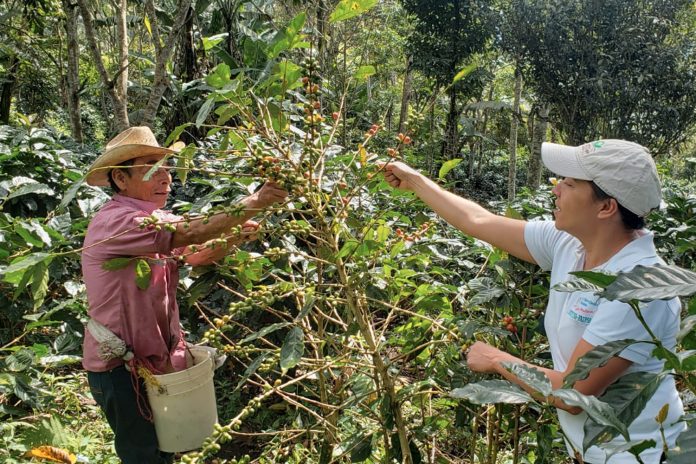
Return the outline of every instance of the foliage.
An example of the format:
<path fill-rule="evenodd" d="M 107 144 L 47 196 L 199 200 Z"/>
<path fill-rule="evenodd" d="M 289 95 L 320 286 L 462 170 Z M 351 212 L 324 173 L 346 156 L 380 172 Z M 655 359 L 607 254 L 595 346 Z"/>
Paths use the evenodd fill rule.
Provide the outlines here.
<path fill-rule="evenodd" d="M 506 5 L 503 14 L 505 25 L 500 45 L 529 66 L 527 83 L 535 89 L 538 98 L 551 106 L 554 120 L 566 143 L 577 144 L 600 138 L 619 138 L 638 142 L 660 153 L 683 141 L 693 120 L 693 111 L 696 94 L 691 84 L 693 74 L 696 70 L 693 52 L 693 34 L 687 32 L 692 22 L 692 2 L 635 2 L 616 0 L 601 3 L 582 1 L 541 1 L 515 0 Z M 665 74 L 673 75 L 674 79 L 665 79 Z"/>

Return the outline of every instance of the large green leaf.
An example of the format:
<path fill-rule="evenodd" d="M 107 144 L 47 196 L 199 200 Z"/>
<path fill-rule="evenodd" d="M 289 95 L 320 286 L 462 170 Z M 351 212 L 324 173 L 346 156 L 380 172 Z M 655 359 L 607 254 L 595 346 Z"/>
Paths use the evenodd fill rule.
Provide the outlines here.
<path fill-rule="evenodd" d="M 250 376 L 254 374 L 267 358 L 269 357 L 270 353 L 266 352 L 261 354 L 248 366 L 243 375 L 240 379 L 235 388 L 231 393 L 232 394 L 239 390 L 249 378 Z"/>
<path fill-rule="evenodd" d="M 680 296 L 688 296 L 696 293 L 696 272 L 691 271 L 674 266 L 660 265 L 645 266 L 639 265 L 630 271 L 618 273 L 615 281 L 605 289 L 602 296 L 609 300 L 618 300 L 624 302 L 629 302 L 633 300 L 645 301 L 664 300 Z"/>
<path fill-rule="evenodd" d="M 306 12 L 301 12 L 291 20 L 287 27 L 277 33 L 270 48 L 270 54 L 269 58 L 274 58 L 284 51 L 296 48 L 305 47 L 309 45 L 303 38 L 301 32 L 306 20 Z"/>
<path fill-rule="evenodd" d="M 553 396 L 563 401 L 565 404 L 582 408 L 595 423 L 600 424 L 607 429 L 611 429 L 613 434 L 620 433 L 627 440 L 629 440 L 627 425 L 619 419 L 611 406 L 593 396 L 585 395 L 573 389 L 560 389 L 553 392 Z M 584 445 L 586 450 L 592 445 Z"/>
<path fill-rule="evenodd" d="M 607 444 L 602 446 L 602 448 L 607 454 L 607 459 L 614 455 L 624 452 L 628 452 L 635 456 L 639 456 L 645 450 L 656 447 L 656 441 L 652 439 L 647 440 L 632 441 L 616 444 Z"/>
<path fill-rule="evenodd" d="M 329 20 L 332 23 L 349 19 L 359 15 L 367 11 L 377 5 L 378 0 L 341 0 L 331 14 Z"/>
<path fill-rule="evenodd" d="M 503 362 L 502 366 L 517 377 L 527 385 L 540 393 L 545 397 L 551 394 L 552 390 L 552 386 L 550 381 L 546 375 L 540 370 L 522 363 Z"/>
<path fill-rule="evenodd" d="M 6 367 L 9 371 L 16 372 L 24 371 L 33 365 L 34 361 L 34 352 L 30 349 L 24 348 L 6 357 L 4 361 Z"/>
<path fill-rule="evenodd" d="M 597 286 L 602 288 L 606 288 L 608 286 L 616 280 L 616 275 L 609 273 L 597 271 L 574 271 L 576 272 L 571 272 L 571 274 Z"/>
<path fill-rule="evenodd" d="M 622 424 L 628 426 L 637 418 L 657 389 L 665 374 L 658 374 L 643 372 L 635 372 L 624 375 L 616 382 L 610 386 L 600 398 L 604 402 L 612 406 Z M 583 446 L 585 450 L 596 444 L 607 442 L 617 435 L 612 427 L 596 423 L 589 417 L 584 426 L 585 436 Z"/>
<path fill-rule="evenodd" d="M 450 392 L 450 396 L 454 398 L 467 400 L 475 404 L 503 403 L 510 404 L 521 404 L 533 402 L 533 398 L 527 393 L 519 387 L 507 381 L 497 379 L 495 380 L 486 380 L 476 383 L 471 383 L 463 387 L 455 389 Z"/>
<path fill-rule="evenodd" d="M 366 65 L 364 66 L 360 66 L 357 70 L 354 75 L 355 80 L 363 80 L 375 74 L 376 72 L 375 67 L 371 65 Z"/>
<path fill-rule="evenodd" d="M 149 263 L 144 259 L 138 259 L 136 265 L 135 269 L 136 275 L 136 284 L 142 291 L 148 288 L 150 284 L 151 274 L 151 269 Z"/>
<path fill-rule="evenodd" d="M 55 192 L 51 188 L 44 184 L 40 183 L 27 183 L 14 190 L 7 196 L 7 200 L 28 194 L 38 194 L 55 195 Z"/>
<path fill-rule="evenodd" d="M 280 366 L 283 372 L 296 366 L 299 362 L 304 352 L 304 331 L 299 327 L 293 327 L 288 333 L 281 348 L 280 357 Z"/>
<path fill-rule="evenodd" d="M 677 438 L 675 447 L 668 450 L 667 457 L 667 464 L 694 464 L 694 456 L 696 456 L 696 427 L 693 426 L 689 427 Z"/>
<path fill-rule="evenodd" d="M 39 252 L 28 255 L 25 257 L 17 258 L 1 273 L 5 276 L 12 274 L 19 271 L 24 271 L 28 268 L 46 260 L 52 256 L 48 253 Z"/>
<path fill-rule="evenodd" d="M 572 388 L 575 383 L 588 377 L 590 371 L 595 368 L 605 365 L 611 358 L 617 355 L 627 347 L 638 342 L 632 339 L 623 339 L 610 342 L 606 344 L 596 346 L 580 358 L 571 372 L 565 377 L 563 388 Z"/>

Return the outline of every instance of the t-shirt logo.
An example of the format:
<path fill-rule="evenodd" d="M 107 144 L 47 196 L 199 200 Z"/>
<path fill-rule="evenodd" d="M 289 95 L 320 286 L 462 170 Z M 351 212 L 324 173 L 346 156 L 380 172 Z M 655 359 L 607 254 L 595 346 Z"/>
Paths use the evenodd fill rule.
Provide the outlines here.
<path fill-rule="evenodd" d="M 589 325 L 598 307 L 598 302 L 584 297 L 582 297 L 571 306 L 567 313 L 568 317 L 584 325 Z"/>

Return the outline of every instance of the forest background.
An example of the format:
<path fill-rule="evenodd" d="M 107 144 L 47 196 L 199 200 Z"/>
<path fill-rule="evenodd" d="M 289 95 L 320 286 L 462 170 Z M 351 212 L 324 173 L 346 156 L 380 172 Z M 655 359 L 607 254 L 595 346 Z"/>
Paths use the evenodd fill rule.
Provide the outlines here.
<path fill-rule="evenodd" d="M 149 125 L 167 145 L 178 138 L 189 144 L 176 158 L 176 180 L 170 206 L 179 214 L 204 215 L 221 211 L 270 178 L 291 190 L 290 202 L 261 214 L 262 239 L 236 249 L 219 265 L 194 270 L 182 268 L 179 305 L 189 341 L 210 343 L 230 356 L 215 376 L 220 424 L 202 450 L 181 456 L 182 462 L 304 462 L 563 463 L 565 451 L 553 408 L 502 380 L 482 377 L 467 370 L 462 353 L 474 340 L 486 340 L 535 363 L 550 363 L 542 322 L 548 287 L 547 275 L 445 225 L 409 194 L 390 190 L 377 172 L 376 160 L 404 159 L 451 189 L 501 213 L 528 219 L 551 218 L 552 194 L 539 158 L 542 141 L 576 144 L 601 138 L 624 138 L 650 147 L 663 179 L 664 205 L 648 219 L 668 266 L 623 278 L 586 274 L 567 289 L 591 288 L 609 298 L 631 302 L 639 316 L 639 300 L 681 296 L 685 306 L 677 353 L 655 346 L 666 362 L 664 375 L 675 375 L 688 412 L 682 420 L 693 423 L 696 386 L 696 260 L 696 156 L 696 9 L 691 1 L 567 0 L 307 0 L 0 0 L 0 461 L 14 463 L 45 452 L 64 462 L 116 463 L 110 430 L 92 400 L 79 361 L 87 307 L 79 267 L 79 252 L 89 219 L 111 192 L 82 184 L 86 168 L 112 136 L 131 125 Z M 566 388 L 553 392 L 544 380 L 524 369 L 520 372 L 537 391 L 581 405 L 588 413 L 588 446 L 618 435 L 650 397 L 659 376 L 636 376 L 616 385 L 598 400 Z M 690 426 L 674 448 L 665 450 L 670 463 L 692 463 L 696 452 L 696 427 Z M 601 348 L 576 373 L 579 377 L 635 340 Z M 132 267 L 140 285 L 149 285 L 149 260 L 140 257 L 111 265 Z M 635 453 L 660 443 L 626 440 L 621 450 Z"/>

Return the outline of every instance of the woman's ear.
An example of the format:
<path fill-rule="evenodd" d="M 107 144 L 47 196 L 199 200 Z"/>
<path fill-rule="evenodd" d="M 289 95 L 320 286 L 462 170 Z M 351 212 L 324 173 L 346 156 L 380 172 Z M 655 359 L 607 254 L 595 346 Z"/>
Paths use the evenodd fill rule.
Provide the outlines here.
<path fill-rule="evenodd" d="M 602 205 L 598 213 L 598 217 L 601 219 L 606 219 L 611 217 L 616 214 L 616 216 L 620 214 L 618 202 L 613 198 L 608 198 L 603 200 L 599 200 Z"/>

